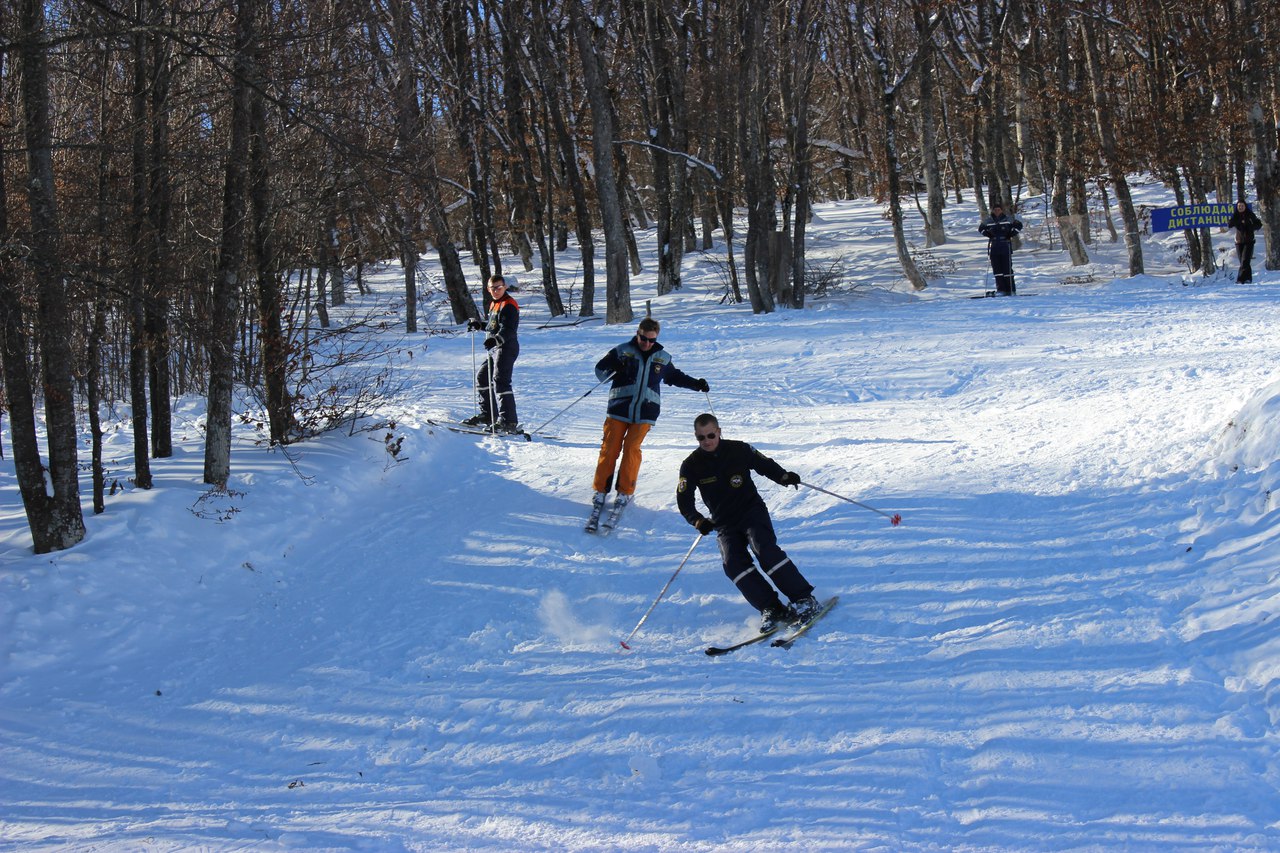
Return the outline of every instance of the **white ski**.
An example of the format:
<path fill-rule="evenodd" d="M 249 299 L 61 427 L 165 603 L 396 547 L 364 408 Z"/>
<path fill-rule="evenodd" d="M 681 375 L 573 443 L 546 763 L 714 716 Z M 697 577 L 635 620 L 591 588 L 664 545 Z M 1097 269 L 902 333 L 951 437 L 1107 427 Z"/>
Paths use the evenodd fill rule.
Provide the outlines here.
<path fill-rule="evenodd" d="M 619 495 L 615 500 L 612 507 L 600 526 L 600 535 L 608 535 L 616 526 L 623 512 L 632 500 L 630 495 Z"/>

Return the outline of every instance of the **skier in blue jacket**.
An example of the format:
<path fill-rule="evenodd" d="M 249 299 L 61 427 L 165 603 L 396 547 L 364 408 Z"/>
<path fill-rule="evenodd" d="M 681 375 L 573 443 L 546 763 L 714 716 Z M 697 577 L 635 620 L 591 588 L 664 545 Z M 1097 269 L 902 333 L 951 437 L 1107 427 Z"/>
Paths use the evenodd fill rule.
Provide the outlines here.
<path fill-rule="evenodd" d="M 614 471 L 620 452 L 622 458 L 617 474 L 615 506 L 625 507 L 633 495 L 642 458 L 641 445 L 649 430 L 659 417 L 661 405 L 661 385 L 666 384 L 703 392 L 709 392 L 709 383 L 704 379 L 691 377 L 675 367 L 670 356 L 658 341 L 660 323 L 651 316 L 640 321 L 636 334 L 632 338 L 609 351 L 595 366 L 596 377 L 602 382 L 613 376 L 603 433 L 603 437 L 593 482 L 592 519 L 588 524 L 589 531 L 598 520 L 614 477 Z"/>

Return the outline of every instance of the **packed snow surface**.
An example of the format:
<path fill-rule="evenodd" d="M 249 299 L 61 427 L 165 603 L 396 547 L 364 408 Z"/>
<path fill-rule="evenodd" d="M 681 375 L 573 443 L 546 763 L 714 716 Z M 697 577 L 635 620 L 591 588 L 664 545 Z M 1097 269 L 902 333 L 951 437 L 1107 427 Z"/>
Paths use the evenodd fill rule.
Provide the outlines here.
<path fill-rule="evenodd" d="M 457 434 L 429 423 L 472 415 L 473 343 L 436 292 L 422 301 L 427 333 L 403 334 L 399 269 L 386 267 L 337 316 L 388 312 L 394 327 L 373 336 L 394 376 L 360 422 L 282 451 L 268 448 L 252 417 L 238 423 L 229 490 L 217 494 L 201 483 L 203 406 L 195 397 L 178 401 L 173 458 L 153 461 L 154 489 L 133 488 L 128 411 L 107 412 L 109 474 L 121 487 L 75 549 L 34 556 L 8 453 L 0 466 L 0 850 L 779 850 L 1280 850 L 1280 566 L 1275 489 L 1280 478 L 1280 274 L 1257 268 L 1253 285 L 1234 284 L 1234 268 L 1203 278 L 1180 268 L 1181 234 L 1144 236 L 1148 275 L 1129 277 L 1122 247 L 1101 230 L 1083 270 L 1050 245 L 1037 204 L 1027 205 L 1016 298 L 968 299 L 992 288 L 972 203 L 951 207 L 948 243 L 922 255 L 934 277 L 919 294 L 903 282 L 880 206 L 863 200 L 821 206 L 809 231 L 813 263 L 840 270 L 839 283 L 801 309 L 754 316 L 747 304 L 722 304 L 723 246 L 687 257 L 683 290 L 656 296 L 650 231 L 645 271 L 632 282 L 638 319 L 649 301 L 676 366 L 711 383 L 709 395 L 667 387 L 660 420 L 646 441 L 637 497 L 610 538 L 584 534 L 606 393 L 592 389 L 594 363 L 635 327 L 549 318 L 535 274 L 518 272 L 523 318 L 515 384 L 523 424 L 544 429 L 532 442 Z M 697 538 L 675 509 L 676 469 L 694 447 L 692 418 L 712 410 L 727 437 L 746 440 L 812 484 L 867 505 L 759 480 L 783 546 L 822 596 L 840 595 L 840 605 L 789 651 L 760 644 L 714 660 L 702 650 L 750 636 L 758 619 L 723 574 L 714 541 L 702 541 L 630 645 L 620 647 Z M 573 252 L 558 260 L 567 297 L 576 281 Z"/>

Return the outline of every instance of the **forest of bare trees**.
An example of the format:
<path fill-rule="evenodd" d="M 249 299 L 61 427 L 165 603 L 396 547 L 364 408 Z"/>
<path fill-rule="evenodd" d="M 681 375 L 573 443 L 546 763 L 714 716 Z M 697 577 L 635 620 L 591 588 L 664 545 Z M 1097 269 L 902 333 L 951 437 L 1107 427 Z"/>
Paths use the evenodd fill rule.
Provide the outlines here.
<path fill-rule="evenodd" d="M 481 315 L 460 263 L 467 256 L 485 279 L 514 256 L 549 311 L 631 322 L 630 277 L 641 270 L 634 232 L 656 230 L 658 292 L 679 290 L 684 255 L 715 248 L 728 270 L 727 297 L 763 312 L 806 304 L 805 226 L 812 203 L 872 196 L 886 205 L 885 246 L 917 289 L 926 285 L 906 242 L 904 221 L 922 222 L 930 245 L 947 241 L 940 214 L 952 199 L 1001 200 L 1008 209 L 1030 195 L 1044 195 L 1062 252 L 1084 265 L 1094 239 L 1124 240 L 1131 274 L 1142 273 L 1141 216 L 1129 196 L 1129 176 L 1148 174 L 1168 185 L 1171 204 L 1250 199 L 1262 219 L 1266 268 L 1280 269 L 1280 175 L 1277 170 L 1279 0 L 1231 0 L 1199 4 L 1097 0 L 704 0 L 12 0 L 0 6 L 0 414 L 9 418 L 11 450 L 37 553 L 68 547 L 83 538 L 77 438 L 89 424 L 95 510 L 103 508 L 100 409 L 119 402 L 133 412 L 133 485 L 150 487 L 150 459 L 171 455 L 171 401 L 180 394 L 207 396 L 205 482 L 224 488 L 229 477 L 234 388 L 249 387 L 261 402 L 271 441 L 285 445 L 324 427 L 341 406 L 316 391 L 314 344 L 333 334 L 327 310 L 363 287 L 366 264 L 402 261 L 406 332 L 418 331 L 418 290 L 443 291 L 457 323 Z M 1185 233 L 1192 267 L 1209 270 L 1214 263 L 1207 231 Z M 1101 199 L 1122 225 L 1119 234 L 1092 234 L 1088 207 Z M 439 261 L 440 281 L 425 281 L 420 260 L 426 252 Z M 558 279 L 556 259 L 565 254 L 579 271 L 571 282 Z"/>

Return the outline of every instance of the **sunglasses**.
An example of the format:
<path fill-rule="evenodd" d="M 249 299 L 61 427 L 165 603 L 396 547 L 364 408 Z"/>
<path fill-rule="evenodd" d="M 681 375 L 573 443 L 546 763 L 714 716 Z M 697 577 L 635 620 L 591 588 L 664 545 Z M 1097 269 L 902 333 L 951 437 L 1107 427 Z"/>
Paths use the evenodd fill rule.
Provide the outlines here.
<path fill-rule="evenodd" d="M 695 435 L 696 439 L 700 442 L 716 439 L 719 437 L 717 433 L 712 433 L 704 435 L 697 434 Z"/>
<path fill-rule="evenodd" d="M 637 334 L 638 341 L 652 345 L 657 343 L 658 337 L 649 337 L 642 335 Z"/>

